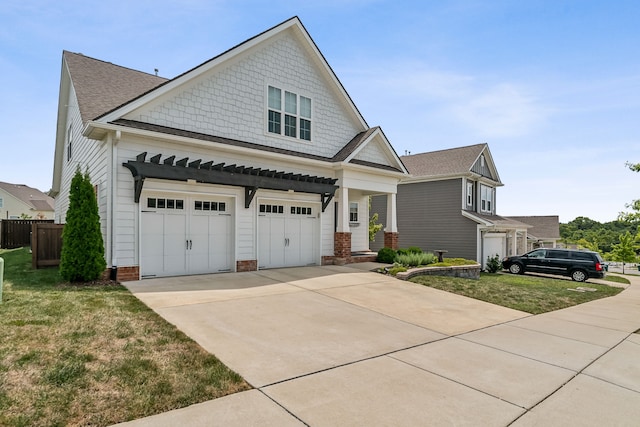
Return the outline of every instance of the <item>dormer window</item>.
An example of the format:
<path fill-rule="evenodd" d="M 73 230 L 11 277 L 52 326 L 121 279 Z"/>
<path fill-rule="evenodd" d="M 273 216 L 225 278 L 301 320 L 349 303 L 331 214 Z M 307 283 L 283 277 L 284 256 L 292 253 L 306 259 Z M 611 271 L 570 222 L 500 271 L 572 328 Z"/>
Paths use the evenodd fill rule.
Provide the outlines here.
<path fill-rule="evenodd" d="M 311 137 L 311 99 L 295 93 L 271 86 L 268 86 L 268 132 L 289 137 L 310 141 Z"/>

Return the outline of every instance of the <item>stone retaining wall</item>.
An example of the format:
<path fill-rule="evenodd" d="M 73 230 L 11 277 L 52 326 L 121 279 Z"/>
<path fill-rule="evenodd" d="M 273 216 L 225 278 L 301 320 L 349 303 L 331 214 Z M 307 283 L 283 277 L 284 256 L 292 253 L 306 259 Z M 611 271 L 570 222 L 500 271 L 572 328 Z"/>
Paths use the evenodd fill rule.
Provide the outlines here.
<path fill-rule="evenodd" d="M 403 280 L 407 280 L 414 276 L 423 275 L 445 276 L 450 277 L 457 277 L 475 279 L 480 279 L 481 264 L 476 264 L 474 265 L 470 265 L 446 267 L 424 267 L 411 269 L 405 272 L 401 272 L 396 275 L 396 278 Z"/>

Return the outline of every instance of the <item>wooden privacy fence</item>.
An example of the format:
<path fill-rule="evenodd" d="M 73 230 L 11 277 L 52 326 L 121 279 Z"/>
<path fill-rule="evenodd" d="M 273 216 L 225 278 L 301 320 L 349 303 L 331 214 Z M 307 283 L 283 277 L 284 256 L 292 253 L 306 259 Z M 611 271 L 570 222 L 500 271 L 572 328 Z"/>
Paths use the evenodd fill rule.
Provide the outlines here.
<path fill-rule="evenodd" d="M 61 251 L 62 247 L 62 235 L 64 224 L 42 223 L 34 223 L 32 226 L 32 268 L 36 269 L 41 267 L 56 266 L 60 264 Z"/>
<path fill-rule="evenodd" d="M 54 220 L 37 220 L 15 219 L 4 219 L 0 221 L 0 248 L 7 249 L 12 249 L 22 247 L 26 247 L 31 245 L 32 224 L 45 223 L 52 224 Z"/>

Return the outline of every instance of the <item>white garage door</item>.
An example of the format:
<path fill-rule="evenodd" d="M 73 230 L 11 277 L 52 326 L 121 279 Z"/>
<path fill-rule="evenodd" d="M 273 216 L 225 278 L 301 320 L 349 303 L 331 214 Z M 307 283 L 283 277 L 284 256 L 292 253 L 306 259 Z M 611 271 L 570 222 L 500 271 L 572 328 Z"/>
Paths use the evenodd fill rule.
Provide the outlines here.
<path fill-rule="evenodd" d="M 506 233 L 485 233 L 483 239 L 483 258 L 481 264 L 483 269 L 486 267 L 487 257 L 492 257 L 498 255 L 500 261 L 505 256 L 506 240 Z"/>
<path fill-rule="evenodd" d="M 233 205 L 231 199 L 219 197 L 181 197 L 173 195 L 149 194 L 142 198 L 143 207 L 141 218 L 141 277 L 152 277 L 232 271 L 233 255 Z"/>
<path fill-rule="evenodd" d="M 258 259 L 258 268 L 270 268 L 311 265 L 316 265 L 319 261 L 319 228 L 318 209 L 317 205 L 301 203 L 284 203 L 280 201 L 261 201 L 259 205 L 258 222 L 258 238 L 259 242 Z"/>

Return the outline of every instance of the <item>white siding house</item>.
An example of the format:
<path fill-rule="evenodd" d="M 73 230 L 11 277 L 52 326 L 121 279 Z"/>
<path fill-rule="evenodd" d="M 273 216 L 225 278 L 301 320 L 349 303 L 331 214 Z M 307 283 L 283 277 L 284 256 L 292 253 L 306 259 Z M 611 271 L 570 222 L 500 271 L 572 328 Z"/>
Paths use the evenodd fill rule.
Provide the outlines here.
<path fill-rule="evenodd" d="M 379 126 L 370 128 L 296 16 L 178 76 L 169 80 L 70 52 L 63 53 L 53 186 L 56 197 L 56 221 L 65 222 L 70 180 L 77 168 L 88 171 L 97 189 L 108 266 L 118 268 L 119 279 L 251 270 L 265 268 L 350 262 L 352 253 L 369 250 L 368 231 L 368 196 L 373 194 L 396 195 L 398 181 L 408 173 Z M 396 234 L 394 205 L 386 228 L 391 238 Z"/>

